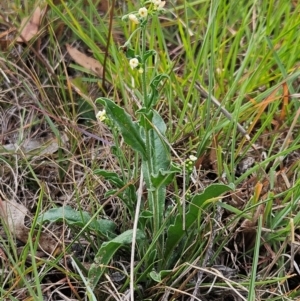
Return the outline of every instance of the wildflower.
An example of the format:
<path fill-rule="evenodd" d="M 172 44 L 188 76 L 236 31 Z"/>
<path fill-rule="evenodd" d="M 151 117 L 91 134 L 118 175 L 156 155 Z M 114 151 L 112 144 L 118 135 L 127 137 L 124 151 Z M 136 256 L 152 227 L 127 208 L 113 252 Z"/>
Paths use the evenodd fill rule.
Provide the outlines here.
<path fill-rule="evenodd" d="M 194 162 L 197 161 L 197 157 L 193 155 L 191 155 L 190 154 L 189 159 Z"/>
<path fill-rule="evenodd" d="M 105 109 L 101 111 L 100 111 L 96 114 L 96 118 L 100 121 L 103 122 L 106 118 L 106 113 Z"/>
<path fill-rule="evenodd" d="M 158 6 L 158 10 L 159 10 L 163 9 L 166 3 L 166 1 L 161 1 L 159 5 Z"/>
<path fill-rule="evenodd" d="M 192 196 L 192 194 L 190 190 L 187 190 L 185 194 L 185 198 L 186 200 L 190 200 Z"/>
<path fill-rule="evenodd" d="M 139 14 L 142 18 L 146 18 L 148 14 L 148 12 L 147 8 L 143 7 L 141 8 L 140 8 L 138 12 Z"/>
<path fill-rule="evenodd" d="M 183 162 L 182 163 L 185 167 L 188 173 L 192 173 L 195 163 L 196 160 L 197 162 L 197 157 L 193 155 L 190 155 L 188 159 L 187 159 Z"/>
<path fill-rule="evenodd" d="M 132 69 L 136 68 L 139 64 L 139 62 L 137 58 L 133 58 L 129 60 L 129 64 Z"/>
<path fill-rule="evenodd" d="M 139 21 L 136 15 L 132 14 L 129 14 L 128 16 L 129 20 L 130 20 L 135 24 L 139 24 Z"/>
<path fill-rule="evenodd" d="M 155 6 L 159 6 L 162 1 L 160 0 L 153 0 L 151 1 Z"/>
<path fill-rule="evenodd" d="M 144 70 L 143 68 L 139 68 L 138 72 L 141 74 L 145 71 Z"/>
<path fill-rule="evenodd" d="M 154 5 L 154 10 L 159 10 L 163 9 L 163 8 L 165 5 L 166 1 L 156 0 L 152 0 L 152 2 Z"/>

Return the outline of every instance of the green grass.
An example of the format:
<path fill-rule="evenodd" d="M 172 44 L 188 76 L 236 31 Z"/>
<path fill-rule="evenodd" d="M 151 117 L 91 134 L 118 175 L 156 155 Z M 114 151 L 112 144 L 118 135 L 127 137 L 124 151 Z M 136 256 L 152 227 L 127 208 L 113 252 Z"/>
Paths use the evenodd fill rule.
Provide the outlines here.
<path fill-rule="evenodd" d="M 143 95 L 141 75 L 129 68 L 127 56 L 122 47 L 135 29 L 134 25 L 121 19 L 123 15 L 138 9 L 140 4 L 132 1 L 115 7 L 111 34 L 109 30 L 110 11 L 99 11 L 99 6 L 92 1 L 47 1 L 48 8 L 37 35 L 27 43 L 18 43 L 12 40 L 8 47 L 2 46 L 0 57 L 1 94 L 0 101 L 0 166 L 1 170 L 0 199 L 7 202 L 12 199 L 24 205 L 30 212 L 30 232 L 35 238 L 34 229 L 44 233 L 52 233 L 60 247 L 55 254 L 38 253 L 39 246 L 34 238 L 20 244 L 2 217 L 0 227 L 0 300 L 59 300 L 66 298 L 77 300 L 134 300 L 167 300 L 297 300 L 299 296 L 299 257 L 300 197 L 299 74 L 299 21 L 300 3 L 288 1 L 167 1 L 165 14 L 154 18 L 147 26 L 147 49 L 154 49 L 158 55 L 148 60 L 147 82 L 156 74 L 163 73 L 169 75 L 158 87 L 160 96 L 155 108 L 166 125 L 165 142 L 170 148 L 171 160 L 182 169 L 166 187 L 166 198 L 159 200 L 163 210 L 162 220 L 155 216 L 144 183 L 140 182 L 142 156 L 128 145 L 117 129 L 96 120 L 95 114 L 103 107 L 95 100 L 101 96 L 111 99 L 128 113 L 134 121 L 139 121 Z M 105 82 L 72 61 L 66 50 L 67 43 L 101 62 L 105 63 Z M 1 19 L 4 29 L 19 27 L 22 19 L 31 14 L 36 3 L 27 0 L 22 7 L 19 1 L 3 9 L 9 11 L 8 20 Z M 181 167 L 192 153 L 199 159 L 192 171 Z M 249 157 L 255 158 L 254 163 L 238 175 L 235 170 Z M 140 34 L 132 36 L 131 45 L 137 53 L 141 53 Z M 42 153 L 44 139 L 52 145 L 52 149 Z M 30 141 L 37 141 L 37 148 L 29 151 L 27 146 Z M 246 130 L 250 140 L 239 130 L 238 123 Z M 200 85 L 208 92 L 204 98 Z M 106 52 L 108 35 L 112 37 Z M 224 109 L 231 113 L 230 118 L 225 116 Z M 221 104 L 215 105 L 214 98 Z"/>

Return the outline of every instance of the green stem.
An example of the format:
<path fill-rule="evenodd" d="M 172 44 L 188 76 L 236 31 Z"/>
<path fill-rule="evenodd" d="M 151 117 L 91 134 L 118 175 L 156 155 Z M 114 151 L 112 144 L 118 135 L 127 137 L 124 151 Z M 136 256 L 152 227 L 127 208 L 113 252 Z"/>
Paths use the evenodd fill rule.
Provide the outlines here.
<path fill-rule="evenodd" d="M 146 62 L 145 58 L 146 46 L 146 24 L 148 23 L 145 23 L 142 27 L 142 48 L 141 52 L 142 62 L 142 67 L 143 71 L 142 76 L 142 86 L 144 102 L 144 105 L 147 109 L 148 107 L 148 98 L 147 87 L 146 82 L 147 84 L 146 71 Z"/>
<path fill-rule="evenodd" d="M 148 104 L 147 81 L 146 72 L 146 62 L 145 58 L 146 48 L 146 28 L 147 22 L 145 22 L 142 26 L 141 28 L 142 32 L 142 36 L 141 47 L 142 45 L 141 53 L 143 73 L 142 74 L 142 84 L 143 100 L 144 102 L 143 104 L 149 111 Z M 150 132 L 147 126 L 145 129 L 146 147 L 146 149 L 148 157 L 148 158 L 146 163 L 150 176 L 153 171 L 152 153 L 151 146 L 151 141 Z M 152 187 L 148 187 L 149 190 Z"/>
<path fill-rule="evenodd" d="M 160 225 L 158 197 L 157 191 L 153 189 L 151 182 L 151 175 L 154 171 L 154 166 L 152 148 L 151 150 L 152 145 L 151 141 L 153 140 L 151 136 L 151 129 L 150 131 L 147 126 L 145 129 L 146 147 L 148 158 L 146 162 L 148 177 L 149 181 L 148 186 L 148 192 L 149 202 L 151 205 L 151 210 L 153 214 L 153 228 L 154 236 L 159 230 Z M 146 29 L 147 21 L 142 26 L 141 56 L 142 60 L 142 66 L 143 70 L 142 77 L 142 81 L 143 101 L 144 101 L 143 105 L 150 111 L 150 106 L 148 98 L 147 83 L 147 75 L 145 54 L 146 52 Z"/>

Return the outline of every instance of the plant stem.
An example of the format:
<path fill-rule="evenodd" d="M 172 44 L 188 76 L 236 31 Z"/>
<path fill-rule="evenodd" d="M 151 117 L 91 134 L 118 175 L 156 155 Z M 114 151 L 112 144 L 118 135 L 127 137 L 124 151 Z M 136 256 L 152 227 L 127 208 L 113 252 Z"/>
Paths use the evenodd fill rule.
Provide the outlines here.
<path fill-rule="evenodd" d="M 146 82 L 147 82 L 146 73 L 146 62 L 145 58 L 146 46 L 146 24 L 148 23 L 145 23 L 142 27 L 142 48 L 141 52 L 142 62 L 142 67 L 143 71 L 142 76 L 142 87 L 144 102 L 144 106 L 149 109 L 148 105 L 148 96 Z"/>
<path fill-rule="evenodd" d="M 160 226 L 159 209 L 158 197 L 157 191 L 153 189 L 151 181 L 151 176 L 154 171 L 152 144 L 153 140 L 151 136 L 151 131 L 146 125 L 145 130 L 146 148 L 148 157 L 145 162 L 148 175 L 148 183 L 147 183 L 149 203 L 151 207 L 151 210 L 153 214 L 153 237 L 158 231 Z M 147 113 L 151 110 L 149 102 L 147 88 L 146 61 L 145 57 L 146 51 L 146 27 L 147 21 L 141 26 L 142 32 L 141 50 L 142 66 L 143 70 L 142 77 L 142 83 L 143 99 L 144 103 L 143 104 L 146 108 L 148 112 Z"/>

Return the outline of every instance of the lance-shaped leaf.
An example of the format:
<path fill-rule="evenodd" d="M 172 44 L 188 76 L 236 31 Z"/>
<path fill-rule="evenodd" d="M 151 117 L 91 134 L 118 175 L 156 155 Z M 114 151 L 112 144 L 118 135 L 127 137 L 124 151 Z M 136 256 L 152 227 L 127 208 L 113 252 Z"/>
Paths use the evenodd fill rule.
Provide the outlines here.
<path fill-rule="evenodd" d="M 137 123 L 133 121 L 130 115 L 126 113 L 126 111 L 122 108 L 109 99 L 105 98 L 99 98 L 95 100 L 105 106 L 108 117 L 112 119 L 120 131 L 124 141 L 136 151 L 137 151 L 141 154 L 143 159 L 147 159 L 147 154 L 146 150 L 145 143 L 141 135 L 141 127 Z"/>
<path fill-rule="evenodd" d="M 149 115 L 153 118 L 147 122 L 153 127 L 148 130 L 149 139 L 150 157 L 152 168 L 152 174 L 149 173 L 149 162 L 143 161 L 142 166 L 143 175 L 148 189 L 154 189 L 152 194 L 149 195 L 149 204 L 154 216 L 157 229 L 161 226 L 165 207 L 166 189 L 166 185 L 172 180 L 175 170 L 170 170 L 171 164 L 170 148 L 165 139 L 166 126 L 162 118 L 156 111 L 152 110 L 150 114 L 143 114 L 146 120 Z"/>
<path fill-rule="evenodd" d="M 106 268 L 109 264 L 115 253 L 121 246 L 132 244 L 133 230 L 127 230 L 115 238 L 108 242 L 103 243 L 95 257 L 95 260 L 90 269 L 88 275 L 89 280 L 93 288 L 95 287 L 103 274 Z M 136 241 L 140 241 L 146 238 L 142 231 L 138 229 L 136 235 Z"/>
<path fill-rule="evenodd" d="M 146 61 L 149 57 L 154 56 L 156 55 L 156 51 L 152 49 L 151 50 L 147 50 L 144 55 L 144 62 L 146 62 Z"/>
<path fill-rule="evenodd" d="M 94 174 L 101 176 L 102 176 L 107 180 L 114 185 L 119 188 L 121 188 L 125 186 L 125 183 L 120 179 L 120 175 L 117 174 L 117 173 L 104 170 L 100 169 L 98 169 L 94 171 Z"/>
<path fill-rule="evenodd" d="M 175 174 L 180 172 L 180 168 L 172 164 L 170 170 L 164 170 L 160 169 L 158 173 L 154 174 L 151 175 L 151 180 L 153 187 L 157 188 L 160 187 L 165 187 L 172 182 L 173 178 L 174 178 Z"/>
<path fill-rule="evenodd" d="M 159 74 L 153 78 L 150 84 L 151 92 L 148 97 L 149 98 L 148 108 L 153 107 L 156 103 L 158 99 L 159 94 L 158 90 L 158 86 L 160 82 L 164 79 L 169 78 L 167 74 Z"/>
<path fill-rule="evenodd" d="M 77 226 L 82 228 L 87 226 L 87 230 L 95 231 L 99 234 L 103 235 L 110 238 L 115 236 L 114 231 L 116 227 L 115 223 L 109 220 L 103 219 L 91 220 L 91 216 L 85 211 L 80 212 L 75 210 L 69 206 L 65 206 L 61 207 L 55 208 L 50 209 L 43 214 L 38 218 L 38 222 L 44 223 L 45 222 L 58 222 L 62 221 L 66 222 L 69 226 Z"/>
<path fill-rule="evenodd" d="M 202 210 L 204 210 L 209 203 L 216 198 L 217 198 L 227 191 L 231 190 L 230 186 L 222 184 L 213 184 L 205 189 L 202 193 L 195 195 L 192 199 L 188 207 L 188 211 L 185 217 L 185 228 L 190 230 L 193 225 L 197 221 Z M 186 236 L 186 232 L 183 227 L 183 221 L 182 216 L 178 215 L 173 225 L 168 228 L 167 235 L 165 258 L 168 259 L 172 252 L 176 247 L 183 237 Z"/>

